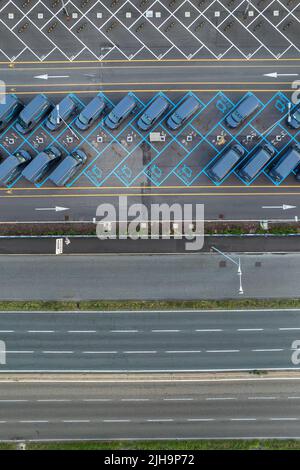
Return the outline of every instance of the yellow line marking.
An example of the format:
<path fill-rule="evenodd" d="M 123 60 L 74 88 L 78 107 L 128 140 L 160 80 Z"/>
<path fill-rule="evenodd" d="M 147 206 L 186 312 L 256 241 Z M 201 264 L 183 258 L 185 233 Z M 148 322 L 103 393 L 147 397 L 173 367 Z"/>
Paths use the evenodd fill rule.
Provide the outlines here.
<path fill-rule="evenodd" d="M 0 64 L 8 65 L 13 64 L 17 65 L 20 64 L 67 64 L 74 63 L 76 64 L 81 63 L 85 64 L 86 63 L 158 63 L 181 62 L 187 63 L 192 62 L 216 62 L 220 63 L 225 62 L 254 62 L 273 61 L 274 63 L 278 61 L 300 61 L 300 58 L 253 58 L 248 59 L 246 58 L 221 58 L 223 59 L 210 58 L 206 59 L 202 58 L 194 58 L 190 59 L 178 58 L 172 59 L 134 59 L 130 60 L 126 59 L 109 59 L 101 60 L 97 59 L 93 60 L 59 60 L 37 61 L 1 61 Z"/>
<path fill-rule="evenodd" d="M 156 196 L 162 197 L 179 196 L 189 197 L 200 196 L 215 196 L 219 197 L 226 196 L 273 196 L 300 195 L 300 192 L 286 192 L 270 193 L 262 192 L 244 193 L 235 192 L 231 193 L 221 193 L 217 194 L 211 193 L 194 193 L 190 194 L 182 193 L 147 193 L 143 194 L 143 196 L 151 197 Z M 129 197 L 136 197 L 142 194 L 136 193 L 121 193 L 123 194 L 115 193 L 103 193 L 101 194 L 53 194 L 31 195 L 5 195 L 1 198 L 26 198 L 30 199 L 47 198 L 58 198 L 87 197 L 118 197 L 121 195 Z"/>
<path fill-rule="evenodd" d="M 53 83 L 45 83 L 37 84 L 39 83 L 19 84 L 6 84 L 7 87 L 48 87 L 74 86 L 123 86 L 130 85 L 134 86 L 139 85 L 141 86 L 146 85 L 205 85 L 249 85 L 266 85 L 266 82 L 227 82 L 223 82 L 202 81 L 198 82 L 114 82 L 106 83 L 102 82 L 96 83 L 61 83 L 57 84 Z M 280 83 L 280 85 L 291 85 L 290 81 L 287 82 L 267 82 L 268 85 L 277 85 Z"/>
<path fill-rule="evenodd" d="M 72 187 L 55 187 L 51 188 L 47 187 L 17 187 L 9 188 L 13 191 L 21 191 L 25 190 L 38 191 L 48 191 L 53 190 L 70 191 L 79 190 L 77 191 L 85 190 L 89 190 L 93 191 L 98 190 L 116 190 L 118 189 L 125 190 L 129 188 L 122 186 L 101 186 L 97 187 L 89 186 L 74 186 Z M 191 190 L 204 188 L 205 189 L 223 190 L 227 188 L 241 189 L 250 189 L 244 185 L 225 185 L 221 186 L 209 185 L 195 185 L 191 186 L 181 185 L 162 185 L 158 187 L 151 187 L 151 191 L 156 190 L 180 189 Z M 251 185 L 251 189 L 253 188 L 266 189 L 270 189 L 270 185 Z M 289 189 L 298 188 L 300 189 L 300 185 L 286 185 L 281 187 Z M 141 190 L 141 186 L 130 186 L 130 189 L 136 189 Z M 8 190 L 8 188 L 1 187 L 0 191 L 4 192 Z M 278 188 L 274 186 L 273 190 L 277 190 Z"/>
<path fill-rule="evenodd" d="M 246 92 L 250 91 L 258 93 L 264 92 L 264 93 L 268 92 L 273 93 L 274 91 L 279 92 L 291 92 L 291 88 L 285 89 L 254 89 L 250 88 L 246 89 L 209 89 L 211 88 L 203 89 L 132 89 L 123 89 L 113 90 L 109 89 L 105 90 L 106 89 L 100 90 L 110 93 L 127 93 L 130 91 L 134 93 L 146 93 L 169 92 L 178 93 L 180 92 L 185 93 L 190 91 L 197 92 L 205 92 L 214 93 L 222 91 L 230 93 L 235 92 Z M 68 93 L 87 94 L 91 93 L 95 94 L 95 90 L 69 90 L 65 90 L 55 91 L 50 90 L 48 91 L 46 90 L 42 91 L 46 94 L 64 94 Z M 38 92 L 34 91 L 13 91 L 17 95 L 34 95 Z M 6 93 L 0 93 L 0 95 Z"/>

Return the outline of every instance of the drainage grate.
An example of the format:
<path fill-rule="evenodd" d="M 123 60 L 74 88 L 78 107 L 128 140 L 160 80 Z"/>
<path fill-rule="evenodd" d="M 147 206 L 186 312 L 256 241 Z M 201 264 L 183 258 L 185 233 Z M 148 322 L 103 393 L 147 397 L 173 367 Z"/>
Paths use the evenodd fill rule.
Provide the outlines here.
<path fill-rule="evenodd" d="M 219 262 L 219 267 L 222 268 L 226 267 L 226 261 L 223 260 Z"/>
<path fill-rule="evenodd" d="M 258 261 L 255 262 L 255 267 L 261 267 L 262 266 L 262 262 Z"/>

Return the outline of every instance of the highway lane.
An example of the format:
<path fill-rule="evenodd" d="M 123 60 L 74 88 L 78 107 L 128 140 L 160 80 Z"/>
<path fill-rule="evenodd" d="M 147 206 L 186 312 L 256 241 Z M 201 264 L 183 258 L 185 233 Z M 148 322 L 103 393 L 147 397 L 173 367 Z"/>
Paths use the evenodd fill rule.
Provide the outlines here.
<path fill-rule="evenodd" d="M 5 342 L 6 356 L 6 363 L 0 366 L 0 372 L 184 372 L 233 370 L 300 369 L 296 359 L 298 358 L 296 341 L 300 339 L 300 310 L 267 311 L 178 311 L 94 313 L 85 312 L 67 313 L 0 313 L 0 339 Z"/>
<path fill-rule="evenodd" d="M 95 93 L 100 90 L 111 92 L 140 91 L 181 91 L 196 90 L 201 91 L 238 90 L 275 91 L 280 90 L 291 91 L 291 82 L 299 76 L 300 64 L 296 61 L 283 60 L 279 62 L 274 60 L 264 62 L 260 61 L 219 61 L 186 62 L 178 61 L 157 63 L 159 62 L 109 62 L 95 63 L 63 63 L 34 65 L 30 64 L 16 64 L 13 68 L 6 65 L 0 65 L 0 77 L 6 84 L 8 91 L 26 95 L 38 92 L 46 92 L 51 94 L 75 91 L 81 94 Z M 263 75 L 273 72 L 284 73 L 293 75 L 277 78 L 267 77 Z M 48 81 L 41 78 L 35 78 L 47 74 L 49 77 Z"/>
<path fill-rule="evenodd" d="M 114 379 L 106 383 L 100 379 L 89 382 L 78 379 L 69 383 L 62 378 L 59 382 L 39 380 L 35 382 L 30 380 L 26 383 L 10 382 L 1 383 L 0 392 L 0 407 L 1 411 L 0 432 L 0 440 L 127 439 L 159 439 L 176 438 L 180 439 L 213 438 L 256 438 L 263 437 L 300 438 L 300 382 L 296 379 L 252 379 L 228 381 L 225 379 L 212 382 L 199 379 L 189 381 L 177 380 L 175 375 L 170 381 L 152 378 L 146 382 L 141 378 L 133 382 L 120 382 Z"/>
<path fill-rule="evenodd" d="M 0 255 L 1 270 L 0 275 L 0 300 L 91 300 L 95 299 L 116 300 L 161 300 L 226 299 L 239 298 L 239 280 L 236 266 L 228 261 L 225 267 L 221 262 L 225 260 L 221 255 L 190 252 L 190 254 L 154 255 L 86 255 L 82 256 L 70 255 L 65 256 L 41 255 Z M 242 275 L 244 298 L 299 298 L 299 290 L 300 254 L 291 254 L 269 254 L 241 255 Z"/>

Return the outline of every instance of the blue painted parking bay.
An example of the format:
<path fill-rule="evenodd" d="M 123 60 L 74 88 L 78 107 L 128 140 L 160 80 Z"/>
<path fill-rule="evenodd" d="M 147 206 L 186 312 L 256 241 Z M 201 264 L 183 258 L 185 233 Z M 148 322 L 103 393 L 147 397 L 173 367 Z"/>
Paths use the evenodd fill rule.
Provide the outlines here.
<path fill-rule="evenodd" d="M 13 122 L 0 136 L 0 154 L 4 158 L 20 149 L 28 150 L 33 156 L 50 145 L 57 145 L 65 155 L 76 149 L 82 148 L 88 154 L 88 161 L 68 184 L 69 187 L 131 187 L 146 184 L 157 187 L 166 186 L 225 185 L 241 185 L 245 187 L 258 184 L 275 186 L 287 184 L 287 180 L 276 182 L 269 176 L 269 169 L 285 152 L 290 146 L 300 142 L 300 131 L 293 131 L 286 124 L 290 100 L 284 93 L 280 92 L 266 98 L 260 93 L 256 95 L 261 104 L 261 108 L 236 130 L 228 129 L 225 123 L 225 117 L 236 105 L 240 100 L 233 100 L 230 93 L 218 92 L 205 99 L 200 93 L 189 92 L 175 102 L 167 94 L 161 93 L 171 104 L 168 113 L 161 118 L 150 131 L 144 132 L 140 131 L 136 124 L 139 117 L 158 94 L 154 94 L 146 101 L 139 96 L 132 94 L 138 103 L 134 113 L 115 131 L 108 130 L 101 119 L 89 131 L 81 132 L 74 126 L 75 117 L 57 132 L 50 133 L 43 123 L 26 136 L 19 134 Z M 207 174 L 208 167 L 222 155 L 226 149 L 238 143 L 245 149 L 245 156 L 222 181 L 214 183 Z M 265 143 L 271 143 L 276 149 L 274 157 L 251 182 L 246 182 L 238 174 L 238 168 L 254 154 L 259 146 Z M 172 132 L 166 125 L 166 119 L 173 112 L 174 108 L 191 94 L 195 96 L 200 106 L 196 114 L 176 132 Z M 20 176 L 10 184 L 9 188 L 23 188 L 29 185 Z M 109 94 L 102 94 L 107 106 L 105 115 L 111 110 L 114 104 L 111 100 Z M 36 187 L 52 187 L 47 177 Z M 80 110 L 86 104 L 76 95 Z M 242 101 L 244 94 L 238 97 Z M 293 178 L 291 174 L 288 179 Z"/>

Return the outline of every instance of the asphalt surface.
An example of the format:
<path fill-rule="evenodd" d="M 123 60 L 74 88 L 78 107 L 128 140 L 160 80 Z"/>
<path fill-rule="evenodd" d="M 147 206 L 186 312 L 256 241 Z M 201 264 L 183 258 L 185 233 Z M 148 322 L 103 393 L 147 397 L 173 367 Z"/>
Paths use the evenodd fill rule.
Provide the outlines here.
<path fill-rule="evenodd" d="M 238 267 L 218 254 L 199 254 L 191 251 L 192 254 L 154 255 L 76 255 L 65 256 L 41 255 L 0 255 L 1 268 L 0 281 L 0 300 L 91 300 L 95 299 L 118 300 L 132 299 L 141 300 L 155 300 L 176 299 L 180 300 L 240 298 Z M 241 256 L 242 280 L 245 298 L 299 298 L 299 284 L 300 258 L 299 254 L 256 254 Z M 232 256 L 237 264 L 239 258 L 234 253 Z"/>
<path fill-rule="evenodd" d="M 140 239 L 136 240 L 128 239 L 127 240 L 119 239 L 100 240 L 95 236 L 82 237 L 69 235 L 71 236 L 59 236 L 31 237 L 21 236 L 0 238 L 0 254 L 4 255 L 13 254 L 37 254 L 50 255 L 56 253 L 56 247 L 57 239 L 63 238 L 63 254 L 67 255 L 78 254 L 111 254 L 115 253 L 134 254 L 177 253 L 186 253 L 186 240 L 169 239 Z M 200 253 L 212 252 L 214 246 L 223 252 L 248 253 L 295 253 L 299 252 L 299 245 L 300 235 L 295 234 L 284 236 L 262 235 L 258 236 L 249 235 L 241 236 L 212 236 L 206 235 L 204 239 L 204 245 Z"/>
<path fill-rule="evenodd" d="M 201 381 L 190 381 L 156 382 L 154 378 L 150 383 L 145 382 L 127 383 L 85 383 L 81 382 L 41 383 L 1 383 L 0 391 L 1 409 L 0 440 L 129 439 L 250 438 L 299 438 L 300 402 L 300 380 L 248 380 L 208 382 Z"/>
<path fill-rule="evenodd" d="M 0 372 L 173 372 L 284 369 L 299 369 L 295 356 L 297 346 L 293 343 L 300 338 L 300 310 L 263 310 L 255 311 L 198 311 L 116 312 L 34 313 L 0 313 L 0 339 L 5 342 L 6 360 L 0 367 Z"/>
<path fill-rule="evenodd" d="M 161 91 L 175 93 L 189 91 L 257 91 L 283 91 L 290 92 L 292 77 L 266 78 L 265 74 L 276 72 L 284 72 L 298 75 L 300 66 L 296 60 L 269 60 L 265 62 L 260 60 L 246 61 L 232 59 L 232 61 L 199 61 L 193 62 L 176 60 L 157 62 L 119 62 L 113 63 L 104 61 L 100 64 L 91 62 L 83 63 L 60 63 L 32 64 L 20 63 L 11 68 L 6 64 L 0 64 L 1 79 L 5 82 L 8 90 L 21 95 L 26 99 L 30 99 L 30 94 L 40 92 L 52 95 L 69 92 L 75 92 L 83 96 L 102 91 L 113 93 L 124 93 L 130 91 L 141 93 Z M 38 77 L 48 73 L 48 80 Z M 60 75 L 64 78 L 50 78 L 54 75 Z"/>

